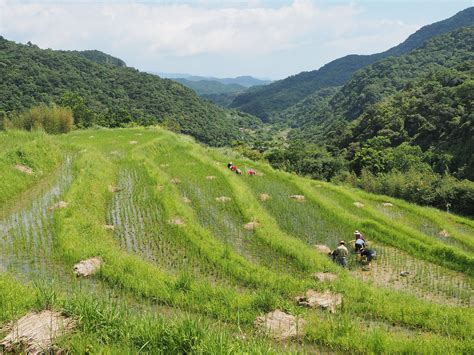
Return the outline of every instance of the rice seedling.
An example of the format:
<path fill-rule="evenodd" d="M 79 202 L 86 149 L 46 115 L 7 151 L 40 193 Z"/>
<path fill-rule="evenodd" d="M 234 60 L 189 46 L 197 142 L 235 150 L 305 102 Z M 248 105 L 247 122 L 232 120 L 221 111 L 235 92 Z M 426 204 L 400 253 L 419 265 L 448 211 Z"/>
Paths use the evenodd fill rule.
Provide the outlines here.
<path fill-rule="evenodd" d="M 69 169 L 73 180 L 68 180 L 45 202 L 32 202 L 41 213 L 30 215 L 33 210 L 29 202 L 2 217 L 0 233 L 9 236 L 0 240 L 5 246 L 1 261 L 27 253 L 30 268 L 37 270 L 43 259 L 47 276 L 59 265 L 69 276 L 54 282 L 43 282 L 27 273 L 24 280 L 37 280 L 34 284 L 22 285 L 8 275 L 0 275 L 0 318 L 2 322 L 16 318 L 29 310 L 52 308 L 78 320 L 76 333 L 59 340 L 57 346 L 70 352 L 228 352 L 271 353 L 288 351 L 385 352 L 471 353 L 474 347 L 472 340 L 472 275 L 454 271 L 469 263 L 470 222 L 461 218 L 434 214 L 379 196 L 375 197 L 274 171 L 266 165 L 245 160 L 231 152 L 200 147 L 191 140 L 159 129 L 84 130 L 55 138 L 64 151 L 75 151 L 76 156 Z M 360 271 L 356 258 L 351 255 L 348 272 L 334 265 L 328 257 L 314 248 L 315 244 L 335 246 L 340 239 L 349 240 L 355 228 L 362 229 L 380 256 L 372 265 L 385 280 Z M 305 335 L 295 342 L 280 344 L 255 330 L 255 319 L 277 309 L 305 321 Z M 293 299 L 311 289 L 317 294 L 338 294 L 343 301 L 334 314 L 301 306 Z M 91 256 L 103 261 L 99 273 L 83 279 L 72 279 L 72 265 Z M 229 157 L 244 171 L 255 169 L 255 175 L 235 175 L 224 166 Z M 439 231 L 444 229 L 456 242 L 445 241 L 428 230 L 432 227 Z M 58 201 L 68 202 L 67 208 L 47 210 Z M 326 272 L 333 276 L 330 280 L 314 278 L 313 274 Z M 251 231 L 242 227 L 249 222 L 259 223 Z M 389 230 L 402 224 L 400 237 Z M 15 227 L 15 235 L 5 226 L 5 220 Z M 411 271 L 407 278 L 399 275 L 403 270 Z M 427 251 L 427 257 L 419 257 L 420 251 Z M 364 207 L 356 208 L 354 202 L 361 202 Z M 184 224 L 168 223 L 180 219 Z M 364 342 L 353 342 L 363 336 Z"/>
<path fill-rule="evenodd" d="M 53 184 L 44 186 L 45 191 L 39 191 L 38 196 L 34 198 L 25 206 L 0 220 L 0 264 L 2 269 L 29 277 L 33 275 L 45 275 L 52 266 L 53 235 L 55 222 L 51 207 L 59 202 L 72 181 L 71 156 L 66 156 L 65 160 L 57 175 Z"/>

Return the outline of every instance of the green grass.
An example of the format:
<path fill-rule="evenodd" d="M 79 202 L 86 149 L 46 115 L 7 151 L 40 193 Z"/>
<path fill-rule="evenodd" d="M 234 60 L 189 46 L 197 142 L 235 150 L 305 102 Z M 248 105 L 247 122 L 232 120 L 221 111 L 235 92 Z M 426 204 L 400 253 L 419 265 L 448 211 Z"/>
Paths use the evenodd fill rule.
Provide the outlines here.
<path fill-rule="evenodd" d="M 277 172 L 264 164 L 252 162 L 228 150 L 216 150 L 200 146 L 191 139 L 159 129 L 82 130 L 58 137 L 42 137 L 55 151 L 72 155 L 71 180 L 54 197 L 68 202 L 67 208 L 49 212 L 54 217 L 49 224 L 42 223 L 41 215 L 25 227 L 16 222 L 19 232 L 11 237 L 21 250 L 41 228 L 52 236 L 53 248 L 43 256 L 47 262 L 42 276 L 53 275 L 59 267 L 66 276 L 59 278 L 59 285 L 29 284 L 26 280 L 37 280 L 36 275 L 17 268 L 14 275 L 0 276 L 1 322 L 16 318 L 28 310 L 53 307 L 77 319 L 78 327 L 75 333 L 59 340 L 59 346 L 73 352 L 159 352 L 254 353 L 330 350 L 369 353 L 471 353 L 474 347 L 471 335 L 474 324 L 472 308 L 468 308 L 472 299 L 471 242 L 472 221 L 391 199 L 401 216 L 393 218 L 377 207 L 385 198 Z M 413 276 L 403 284 L 374 282 L 355 274 L 360 266 L 351 258 L 351 271 L 341 269 L 314 249 L 313 244 L 327 244 L 333 248 L 340 239 L 351 240 L 353 229 L 360 229 L 381 253 L 376 265 L 393 271 L 403 267 L 413 269 Z M 283 346 L 255 332 L 253 322 L 257 316 L 277 308 L 305 318 L 308 331 L 300 343 Z M 297 306 L 292 299 L 309 288 L 338 292 L 343 295 L 343 307 L 336 315 Z M 89 282 L 69 278 L 74 263 L 91 256 L 99 256 L 105 261 L 100 273 Z M 41 200 L 49 189 L 38 190 L 38 198 L 26 194 L 50 178 L 44 174 L 10 194 L 19 213 L 27 213 L 30 205 L 21 200 Z M 256 168 L 263 176 L 237 176 L 224 167 L 229 159 L 242 168 Z M 310 275 L 316 271 L 333 271 L 339 276 L 334 283 L 318 283 Z M 454 243 L 441 240 L 429 231 L 440 228 L 450 230 Z M 56 170 L 56 181 L 63 181 L 59 161 L 49 172 Z M 249 231 L 242 226 L 251 221 L 259 222 L 256 229 Z M 305 194 L 305 202 L 288 198 L 293 194 Z M 39 269 L 38 259 L 30 258 L 30 269 Z M 268 193 L 272 199 L 260 201 L 259 193 Z M 365 208 L 355 209 L 353 201 L 363 201 Z M 111 193 L 108 186 L 118 186 L 122 191 Z M 228 202 L 215 201 L 220 196 L 230 197 Z M 105 224 L 114 224 L 115 230 L 106 230 Z M 33 138 L 18 139 L 28 145 Z M 179 218 L 184 225 L 169 223 Z M 6 252 L 0 251 L 0 265 Z M 9 253 L 10 259 L 22 256 Z M 363 336 L 364 342 L 353 342 Z"/>
<path fill-rule="evenodd" d="M 53 142 L 53 138 L 40 131 L 31 133 L 17 131 L 5 133 L 0 131 L 0 170 L 2 173 L 2 182 L 0 185 L 0 212 L 8 207 L 11 208 L 11 202 L 14 197 L 23 192 L 43 178 L 55 170 L 62 160 L 62 155 L 57 145 Z M 28 174 L 20 171 L 15 168 L 18 163 L 32 169 L 32 174 Z"/>

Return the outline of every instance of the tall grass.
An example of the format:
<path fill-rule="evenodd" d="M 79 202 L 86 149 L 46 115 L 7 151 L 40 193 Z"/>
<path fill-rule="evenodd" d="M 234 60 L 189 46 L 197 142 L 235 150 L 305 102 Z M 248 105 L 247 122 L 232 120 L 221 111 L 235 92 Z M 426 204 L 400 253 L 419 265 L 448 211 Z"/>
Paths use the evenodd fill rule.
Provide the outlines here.
<path fill-rule="evenodd" d="M 67 107 L 53 106 L 39 105 L 12 118 L 12 123 L 15 128 L 27 130 L 29 131 L 42 129 L 50 134 L 57 134 L 70 132 L 74 123 L 72 110 Z"/>
<path fill-rule="evenodd" d="M 50 174 L 58 167 L 62 159 L 62 155 L 57 143 L 43 132 L 28 133 L 19 131 L 11 131 L 7 132 L 0 132 L 0 170 L 1 174 L 0 195 L 0 213 L 6 206 L 8 201 L 10 208 L 12 204 L 13 198 L 39 182 L 41 179 Z M 21 171 L 17 169 L 17 164 L 32 169 L 30 174 Z"/>

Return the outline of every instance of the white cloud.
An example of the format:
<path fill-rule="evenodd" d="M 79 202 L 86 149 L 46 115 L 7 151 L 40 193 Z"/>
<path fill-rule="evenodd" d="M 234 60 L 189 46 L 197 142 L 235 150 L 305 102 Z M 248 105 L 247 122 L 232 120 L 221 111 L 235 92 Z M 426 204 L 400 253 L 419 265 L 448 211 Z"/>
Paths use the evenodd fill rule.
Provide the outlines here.
<path fill-rule="evenodd" d="M 126 61 L 132 57 L 134 64 L 157 62 L 164 58 L 183 58 L 204 55 L 244 55 L 250 60 L 254 56 L 293 51 L 297 54 L 302 47 L 327 48 L 343 46 L 345 50 L 370 51 L 374 46 L 373 40 L 386 45 L 390 41 L 400 42 L 412 29 L 401 23 L 393 23 L 382 33 L 378 27 L 380 23 L 357 23 L 357 16 L 362 10 L 354 4 L 319 6 L 311 0 L 297 0 L 270 7 L 266 1 L 240 1 L 233 5 L 214 5 L 215 0 L 200 0 L 197 4 L 164 2 L 159 3 L 141 2 L 54 2 L 0 0 L 0 33 L 7 38 L 23 41 L 29 40 L 39 46 L 57 49 L 97 49 L 123 56 Z"/>
<path fill-rule="evenodd" d="M 274 9 L 256 6 L 241 8 L 209 8 L 187 5 L 160 5 L 148 3 L 57 3 L 53 2 L 41 3 L 37 2 L 21 3 L 10 1 L 2 1 L 0 10 L 2 14 L 0 28 L 3 33 L 14 33 L 18 35 L 30 37 L 32 41 L 40 45 L 58 48 L 70 48 L 78 45 L 85 46 L 91 41 L 95 43 L 98 37 L 114 46 L 139 45 L 152 51 L 183 56 L 203 53 L 252 51 L 258 53 L 284 50 L 297 45 L 301 37 L 318 31 L 331 32 L 336 35 L 350 23 L 356 11 L 352 5 L 331 7 L 323 11 L 308 0 L 295 0 L 292 4 Z"/>

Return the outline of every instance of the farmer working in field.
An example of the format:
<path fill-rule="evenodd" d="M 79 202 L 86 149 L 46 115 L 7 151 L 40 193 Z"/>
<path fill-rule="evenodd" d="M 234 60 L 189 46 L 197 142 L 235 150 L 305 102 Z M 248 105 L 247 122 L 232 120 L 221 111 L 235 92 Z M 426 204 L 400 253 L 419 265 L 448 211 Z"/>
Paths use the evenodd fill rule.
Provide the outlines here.
<path fill-rule="evenodd" d="M 367 266 L 370 266 L 371 262 L 376 256 L 376 251 L 371 249 L 362 248 L 361 250 L 360 248 L 360 255 L 361 261 L 365 262 Z"/>
<path fill-rule="evenodd" d="M 356 253 L 359 253 L 361 249 L 366 247 L 366 244 L 365 239 L 361 233 L 357 230 L 356 230 L 354 234 L 355 238 L 354 247 Z"/>
<path fill-rule="evenodd" d="M 365 243 L 365 238 L 360 231 L 357 230 L 354 232 L 354 236 L 356 240 L 358 239 L 362 239 Z"/>
<path fill-rule="evenodd" d="M 345 245 L 345 241 L 340 241 L 338 246 L 331 254 L 335 262 L 343 267 L 347 267 L 347 262 L 348 250 Z"/>

